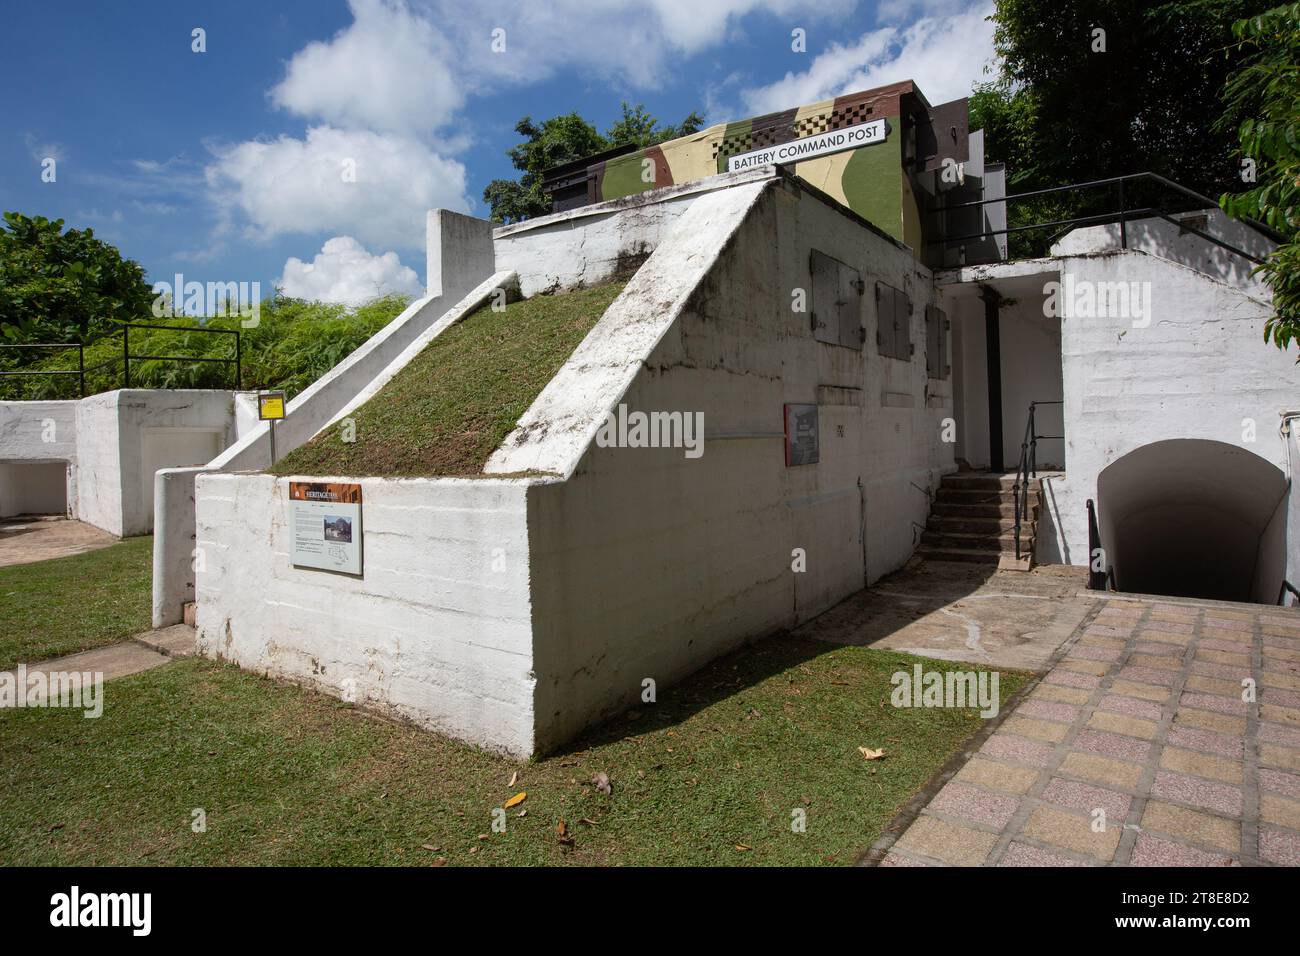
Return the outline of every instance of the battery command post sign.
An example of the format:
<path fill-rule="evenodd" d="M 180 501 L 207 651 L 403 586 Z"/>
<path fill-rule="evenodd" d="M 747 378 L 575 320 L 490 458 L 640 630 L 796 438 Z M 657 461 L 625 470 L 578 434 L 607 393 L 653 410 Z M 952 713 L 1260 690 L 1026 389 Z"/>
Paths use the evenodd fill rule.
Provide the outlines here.
<path fill-rule="evenodd" d="M 888 127 L 886 120 L 882 118 L 873 121 L 823 133 L 732 156 L 728 160 L 728 172 L 746 170 L 769 165 L 781 165 L 798 162 L 820 156 L 883 142 L 887 139 Z"/>
<path fill-rule="evenodd" d="M 291 557 L 293 566 L 362 575 L 362 493 L 360 484 L 338 483 L 290 482 L 290 498 L 292 510 L 292 534 Z"/>

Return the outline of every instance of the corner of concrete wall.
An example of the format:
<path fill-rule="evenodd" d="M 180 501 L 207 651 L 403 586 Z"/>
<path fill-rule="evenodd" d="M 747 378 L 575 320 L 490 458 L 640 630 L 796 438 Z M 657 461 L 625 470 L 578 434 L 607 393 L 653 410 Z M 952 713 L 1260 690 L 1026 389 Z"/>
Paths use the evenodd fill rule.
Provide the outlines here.
<path fill-rule="evenodd" d="M 195 480 L 205 470 L 202 466 L 159 470 L 155 475 L 153 572 L 152 581 L 152 625 L 156 628 L 178 623 L 182 620 L 184 604 L 194 600 L 194 561 L 201 560 L 194 553 L 195 527 Z"/>
<path fill-rule="evenodd" d="M 427 296 L 434 297 L 467 290 L 496 271 L 493 238 L 494 223 L 444 209 L 429 210 L 427 219 L 426 276 Z"/>

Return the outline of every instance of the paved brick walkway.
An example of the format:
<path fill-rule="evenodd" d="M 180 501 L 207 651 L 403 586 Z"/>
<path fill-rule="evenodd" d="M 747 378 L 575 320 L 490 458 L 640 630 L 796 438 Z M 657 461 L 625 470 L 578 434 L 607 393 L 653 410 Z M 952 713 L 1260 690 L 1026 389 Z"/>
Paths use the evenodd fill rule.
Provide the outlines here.
<path fill-rule="evenodd" d="M 887 853 L 880 865 L 1300 865 L 1300 613 L 1279 608 L 1203 605 L 1110 599 L 1042 681 L 932 800 Z M 1257 700 L 1243 701 L 1243 678 L 1256 680 Z"/>

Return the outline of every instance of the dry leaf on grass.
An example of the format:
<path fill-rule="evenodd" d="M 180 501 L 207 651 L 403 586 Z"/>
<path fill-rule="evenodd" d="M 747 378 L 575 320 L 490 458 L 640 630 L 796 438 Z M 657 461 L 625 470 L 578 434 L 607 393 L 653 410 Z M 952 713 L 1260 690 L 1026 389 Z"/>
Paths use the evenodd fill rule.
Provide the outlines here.
<path fill-rule="evenodd" d="M 523 802 L 527 796 L 527 792 L 525 791 L 517 794 L 506 801 L 504 805 L 504 809 L 509 809 L 514 807 Z"/>
<path fill-rule="evenodd" d="M 882 759 L 885 755 L 884 749 L 872 749 L 861 745 L 858 750 L 865 760 L 871 760 Z"/>
<path fill-rule="evenodd" d="M 571 846 L 575 843 L 569 832 L 566 821 L 561 818 L 556 827 L 557 841 L 561 844 Z"/>
<path fill-rule="evenodd" d="M 607 795 L 612 794 L 612 787 L 610 783 L 608 775 L 604 772 L 598 772 L 592 776 L 591 781 L 599 791 Z"/>
<path fill-rule="evenodd" d="M 513 787 L 517 783 L 518 779 L 518 773 L 516 770 L 512 775 L 508 784 L 508 786 Z"/>

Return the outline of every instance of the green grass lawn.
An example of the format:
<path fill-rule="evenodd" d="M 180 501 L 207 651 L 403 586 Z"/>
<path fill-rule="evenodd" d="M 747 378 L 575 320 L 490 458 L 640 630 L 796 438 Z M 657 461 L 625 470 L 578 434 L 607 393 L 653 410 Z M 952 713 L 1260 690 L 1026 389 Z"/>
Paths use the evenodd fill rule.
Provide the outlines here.
<path fill-rule="evenodd" d="M 397 476 L 478 475 L 491 455 L 624 287 L 621 281 L 554 295 L 540 295 L 510 304 L 501 312 L 485 306 L 441 333 L 376 395 L 355 412 L 355 441 L 345 443 L 339 430 L 331 430 L 286 455 L 272 470 L 279 474 Z"/>
<path fill-rule="evenodd" d="M 982 723 L 973 710 L 898 710 L 889 705 L 889 675 L 916 662 L 908 655 L 777 637 L 725 657 L 639 710 L 595 730 L 566 751 L 527 765 L 488 755 L 434 734 L 385 720 L 325 696 L 202 660 L 183 660 L 107 685 L 103 717 L 89 720 L 72 710 L 0 710 L 0 759 L 5 781 L 0 807 L 0 864 L 376 864 L 421 865 L 598 864 L 843 865 L 870 846 L 897 810 Z M 520 791 L 528 797 L 507 812 L 505 833 L 492 831 L 492 811 Z M 1025 675 L 1003 673 L 1004 698 L 1022 685 Z M 613 793 L 602 794 L 590 781 L 595 773 L 607 773 Z M 884 748 L 885 758 L 867 762 L 858 747 Z M 806 812 L 806 833 L 791 831 L 796 808 Z M 191 829 L 195 809 L 206 811 L 206 833 Z M 563 820 L 572 843 L 556 836 Z M 962 666 L 927 660 L 930 669 Z"/>
<path fill-rule="evenodd" d="M 94 551 L 66 557 L 0 568 L 0 669 L 114 643 L 150 628 L 151 618 L 152 535 L 125 540 Z"/>

